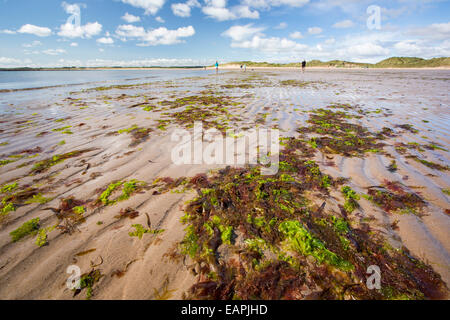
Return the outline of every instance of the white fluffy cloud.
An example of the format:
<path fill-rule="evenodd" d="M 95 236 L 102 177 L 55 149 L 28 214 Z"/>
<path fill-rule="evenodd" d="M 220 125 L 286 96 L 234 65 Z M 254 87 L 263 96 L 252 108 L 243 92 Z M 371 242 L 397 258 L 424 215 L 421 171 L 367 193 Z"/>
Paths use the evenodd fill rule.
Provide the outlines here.
<path fill-rule="evenodd" d="M 97 39 L 97 43 L 104 44 L 113 44 L 114 42 L 114 40 L 110 37 L 104 37 Z"/>
<path fill-rule="evenodd" d="M 142 42 L 137 45 L 141 46 L 170 45 L 185 42 L 181 39 L 193 36 L 195 34 L 195 30 L 192 26 L 184 27 L 179 28 L 174 30 L 170 30 L 164 27 L 161 27 L 156 29 L 146 30 L 142 27 L 137 27 L 133 25 L 120 25 L 116 31 L 116 35 L 125 40 L 129 38 L 134 39 L 141 41 Z"/>
<path fill-rule="evenodd" d="M 102 29 L 102 25 L 97 22 L 93 23 L 88 23 L 85 25 L 76 26 L 71 23 L 67 23 L 61 26 L 58 35 L 63 37 L 70 38 L 90 38 L 101 33 Z"/>
<path fill-rule="evenodd" d="M 191 9 L 194 7 L 201 7 L 200 3 L 196 0 L 190 0 L 185 3 L 175 3 L 171 5 L 171 8 L 174 15 L 181 17 L 190 17 L 191 13 Z"/>
<path fill-rule="evenodd" d="M 219 21 L 233 20 L 243 18 L 255 19 L 259 19 L 259 12 L 255 10 L 251 10 L 249 6 L 245 5 L 239 5 L 228 8 L 226 6 L 228 1 L 224 0 L 205 0 L 205 5 L 202 9 L 203 13 L 209 17 Z"/>
<path fill-rule="evenodd" d="M 184 3 L 174 3 L 176 4 L 172 4 L 171 7 L 173 14 L 180 17 L 190 17 L 191 13 L 191 7 L 188 5 Z"/>
<path fill-rule="evenodd" d="M 131 5 L 135 7 L 144 9 L 145 10 L 145 14 L 150 14 L 155 15 L 163 6 L 165 2 L 165 0 L 120 0 L 124 3 Z"/>
<path fill-rule="evenodd" d="M 230 38 L 234 41 L 236 42 L 240 42 L 260 33 L 265 29 L 263 28 L 253 27 L 251 23 L 246 25 L 240 26 L 233 26 L 229 28 L 229 29 L 222 33 L 222 35 Z"/>
<path fill-rule="evenodd" d="M 350 28 L 354 26 L 354 23 L 350 20 L 343 20 L 338 22 L 333 25 L 334 28 Z"/>
<path fill-rule="evenodd" d="M 80 6 L 77 4 L 69 4 L 63 1 L 62 5 L 67 14 L 71 14 L 73 18 L 69 20 L 64 24 L 60 26 L 60 30 L 58 33 L 59 36 L 69 38 L 90 38 L 94 36 L 99 34 L 102 30 L 102 26 L 99 22 L 89 23 L 85 25 L 81 25 L 80 12 Z"/>
<path fill-rule="evenodd" d="M 132 15 L 127 12 L 126 14 L 125 12 L 125 15 L 121 17 L 124 20 L 129 23 L 133 23 L 141 21 L 141 18 L 137 16 Z"/>
<path fill-rule="evenodd" d="M 74 42 L 73 42 L 69 45 L 72 47 L 78 47 L 78 43 Z"/>
<path fill-rule="evenodd" d="M 377 44 L 368 42 L 369 43 L 360 44 L 349 47 L 346 49 L 348 54 L 351 55 L 358 57 L 367 57 L 382 56 L 386 56 L 390 53 L 389 49 L 381 46 Z"/>
<path fill-rule="evenodd" d="M 307 48 L 307 46 L 285 38 L 273 37 L 266 37 L 262 32 L 264 28 L 253 27 L 251 23 L 243 26 L 234 26 L 222 33 L 222 36 L 232 38 L 231 47 L 238 48 L 250 49 L 265 53 L 274 54 L 288 51 L 297 53 Z"/>
<path fill-rule="evenodd" d="M 17 32 L 27 34 L 32 34 L 41 37 L 46 37 L 51 35 L 52 33 L 51 29 L 45 27 L 41 27 L 29 24 L 25 24 L 27 25 L 23 25 Z"/>
<path fill-rule="evenodd" d="M 312 27 L 308 28 L 308 33 L 312 35 L 316 35 L 322 33 L 323 30 L 319 27 Z"/>
<path fill-rule="evenodd" d="M 66 53 L 66 50 L 62 49 L 48 49 L 41 52 L 45 54 L 47 55 L 50 55 L 55 56 Z"/>
<path fill-rule="evenodd" d="M 243 0 L 243 4 L 247 5 L 250 7 L 256 8 L 267 9 L 271 7 L 286 6 L 297 7 L 301 7 L 309 3 L 309 0 Z"/>
<path fill-rule="evenodd" d="M 222 7 L 204 7 L 202 10 L 204 14 L 219 21 L 224 21 L 229 20 L 236 19 L 236 17 L 229 9 Z"/>
<path fill-rule="evenodd" d="M 401 55 L 409 55 L 407 56 L 414 55 L 420 55 L 422 52 L 422 50 L 418 44 L 417 45 L 415 41 L 411 41 L 405 40 L 407 41 L 401 41 L 395 44 L 394 47 L 397 53 Z"/>
<path fill-rule="evenodd" d="M 8 34 L 13 35 L 11 34 L 16 34 L 16 31 L 11 30 L 7 29 L 2 29 L 4 30 L 0 30 L 0 34 Z"/>
<path fill-rule="evenodd" d="M 155 18 L 156 21 L 160 23 L 165 23 L 165 20 L 161 17 L 159 16 Z"/>
<path fill-rule="evenodd" d="M 450 22 L 446 22 L 448 23 L 436 23 L 425 27 L 412 29 L 408 34 L 410 35 L 419 36 L 434 40 L 441 40 L 450 39 Z"/>
<path fill-rule="evenodd" d="M 302 39 L 303 37 L 302 33 L 298 31 L 296 31 L 290 34 L 290 38 L 295 39 Z"/>
<path fill-rule="evenodd" d="M 254 35 L 252 39 L 240 42 L 232 42 L 231 46 L 235 48 L 240 48 L 251 49 L 261 51 L 266 53 L 275 54 L 280 52 L 284 52 L 288 51 L 293 53 L 296 52 L 301 52 L 307 48 L 307 46 L 285 38 L 274 37 L 268 38 L 262 36 Z"/>

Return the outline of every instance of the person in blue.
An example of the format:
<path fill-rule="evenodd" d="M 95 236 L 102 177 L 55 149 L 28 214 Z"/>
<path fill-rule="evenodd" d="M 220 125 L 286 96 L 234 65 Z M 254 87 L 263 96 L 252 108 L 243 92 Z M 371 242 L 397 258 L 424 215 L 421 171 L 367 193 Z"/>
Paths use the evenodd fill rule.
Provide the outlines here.
<path fill-rule="evenodd" d="M 215 64 L 216 69 L 216 73 L 218 73 L 218 71 L 219 65 L 217 60 Z"/>

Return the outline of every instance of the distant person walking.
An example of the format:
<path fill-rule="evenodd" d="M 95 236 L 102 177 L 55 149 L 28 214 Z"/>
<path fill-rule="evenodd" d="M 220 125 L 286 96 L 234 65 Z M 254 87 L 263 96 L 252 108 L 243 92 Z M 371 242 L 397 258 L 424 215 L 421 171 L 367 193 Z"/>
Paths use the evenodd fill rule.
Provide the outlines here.
<path fill-rule="evenodd" d="M 244 64 L 244 72 L 246 72 L 246 64 Z"/>
<path fill-rule="evenodd" d="M 216 74 L 217 74 L 219 69 L 219 65 L 218 61 L 216 61 L 215 66 L 216 70 Z"/>
<path fill-rule="evenodd" d="M 302 63 L 302 71 L 304 74 L 306 66 L 306 62 L 305 59 Z"/>

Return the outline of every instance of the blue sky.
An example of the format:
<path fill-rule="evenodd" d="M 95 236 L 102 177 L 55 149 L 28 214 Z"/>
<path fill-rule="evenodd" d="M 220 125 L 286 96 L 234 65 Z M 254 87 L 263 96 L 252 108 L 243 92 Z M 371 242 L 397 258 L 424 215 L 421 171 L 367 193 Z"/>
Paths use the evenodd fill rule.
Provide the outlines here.
<path fill-rule="evenodd" d="M 243 60 L 278 62 L 292 62 L 315 59 L 325 60 L 338 59 L 365 62 L 376 62 L 390 56 L 417 56 L 426 58 L 450 56 L 450 0 L 173 0 L 90 0 L 77 2 L 52 0 L 0 0 L 0 67 L 37 66 L 53 67 L 70 66 L 90 66 L 201 65 L 210 64 L 216 60 L 223 62 Z"/>

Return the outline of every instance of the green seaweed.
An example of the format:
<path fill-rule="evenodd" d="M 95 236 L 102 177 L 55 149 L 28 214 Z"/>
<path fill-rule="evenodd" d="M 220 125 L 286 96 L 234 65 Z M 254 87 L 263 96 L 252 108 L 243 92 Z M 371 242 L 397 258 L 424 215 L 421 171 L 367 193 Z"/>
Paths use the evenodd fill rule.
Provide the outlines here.
<path fill-rule="evenodd" d="M 370 196 L 370 200 L 382 208 L 387 212 L 393 212 L 401 214 L 408 213 L 419 215 L 424 207 L 426 206 L 426 202 L 418 195 L 416 193 L 407 191 L 405 187 L 398 182 L 392 182 L 385 180 L 385 186 L 373 187 L 368 188 L 368 195 Z"/>
<path fill-rule="evenodd" d="M 3 203 L 3 200 L 2 203 L 2 207 L 0 213 L 1 216 L 5 216 L 9 214 L 9 212 L 12 212 L 16 210 L 16 209 L 13 203 Z"/>
<path fill-rule="evenodd" d="M 153 230 L 150 228 L 147 229 L 145 228 L 140 224 L 134 224 L 131 226 L 135 228 L 135 231 L 131 232 L 129 232 L 129 236 L 133 237 L 137 237 L 140 239 L 142 239 L 143 235 L 146 234 L 159 234 L 165 231 L 164 229 L 154 230 Z"/>
<path fill-rule="evenodd" d="M 185 229 L 186 233 L 182 242 L 181 243 L 181 252 L 188 255 L 192 258 L 194 258 L 197 254 L 199 250 L 198 237 L 193 226 L 191 225 L 190 225 Z M 185 224 L 190 217 L 185 217 L 184 223 L 185 221 Z"/>
<path fill-rule="evenodd" d="M 303 88 L 315 84 L 319 84 L 320 82 L 303 81 L 299 80 L 283 80 L 279 82 L 281 86 L 287 86 Z"/>
<path fill-rule="evenodd" d="M 314 237 L 301 225 L 299 221 L 285 221 L 279 225 L 279 230 L 285 237 L 290 248 L 304 255 L 308 256 L 308 255 L 312 256 L 320 263 L 324 262 L 334 266 L 344 271 L 351 270 L 354 268 L 352 264 L 338 256 L 334 253 L 328 250 L 322 242 Z"/>
<path fill-rule="evenodd" d="M 116 202 L 114 201 L 109 200 L 109 199 L 113 191 L 114 191 L 121 186 L 122 186 L 123 182 L 122 181 L 118 181 L 118 182 L 110 184 L 102 194 L 100 195 L 99 200 L 100 201 L 105 205 L 113 204 Z"/>
<path fill-rule="evenodd" d="M 392 160 L 389 166 L 387 167 L 388 171 L 392 172 L 396 172 L 398 170 L 398 166 L 397 165 L 396 160 Z"/>
<path fill-rule="evenodd" d="M 344 208 L 347 213 L 351 213 L 352 212 L 359 206 L 357 202 L 360 198 L 360 196 L 353 190 L 348 186 L 343 186 L 345 187 L 342 187 L 341 191 L 344 195 L 345 199 Z"/>
<path fill-rule="evenodd" d="M 13 242 L 16 242 L 29 235 L 31 235 L 36 234 L 39 228 L 39 224 L 40 220 L 39 218 L 35 218 L 30 220 L 26 222 L 20 227 L 10 233 L 11 238 Z"/>
<path fill-rule="evenodd" d="M 48 233 L 52 231 L 56 228 L 56 225 L 51 227 L 40 229 L 38 231 L 38 235 L 36 239 L 35 244 L 40 247 L 42 247 L 48 244 Z"/>
<path fill-rule="evenodd" d="M 67 126 L 60 128 L 52 129 L 52 131 L 56 132 L 60 132 L 64 134 L 72 134 L 74 133 L 69 130 L 69 129 L 73 127 L 71 126 Z"/>
<path fill-rule="evenodd" d="M 378 133 L 372 133 L 365 128 L 357 124 L 351 123 L 346 119 L 359 118 L 362 116 L 352 114 L 344 111 L 333 111 L 328 109 L 321 108 L 311 111 L 309 120 L 306 122 L 310 124 L 308 127 L 300 127 L 297 131 L 303 135 L 308 134 L 317 134 L 321 136 L 317 137 L 311 137 L 308 143 L 313 149 L 319 149 L 323 152 L 341 154 L 347 156 L 360 156 L 367 152 L 377 153 L 382 151 L 384 144 L 378 141 L 384 139 L 388 136 L 390 136 L 390 132 L 384 130 Z M 344 110 L 353 109 L 351 106 L 345 106 Z M 328 108 L 336 108 L 341 107 L 336 105 L 332 105 Z"/>
<path fill-rule="evenodd" d="M 401 128 L 415 134 L 417 134 L 419 131 L 416 129 L 410 124 L 403 124 L 401 125 L 397 125 L 397 127 Z"/>
<path fill-rule="evenodd" d="M 118 130 L 117 133 L 120 134 L 125 133 L 129 133 L 139 128 L 135 123 L 134 125 L 128 128 Z"/>
<path fill-rule="evenodd" d="M 450 170 L 450 167 L 445 165 L 443 165 L 426 160 L 418 158 L 417 156 L 411 156 L 413 155 L 407 157 L 410 158 L 432 169 L 433 169 L 441 171 L 446 171 Z"/>
<path fill-rule="evenodd" d="M 92 298 L 93 294 L 93 288 L 96 283 L 103 277 L 100 270 L 96 270 L 94 269 L 87 274 L 82 275 L 80 279 L 80 289 L 75 289 L 75 295 L 82 291 L 84 289 L 86 289 L 86 299 L 88 300 Z"/>
<path fill-rule="evenodd" d="M 29 200 L 25 201 L 25 204 L 29 204 L 36 203 L 43 204 L 47 203 L 53 199 L 51 198 L 46 198 L 40 193 L 33 195 L 32 198 L 28 199 Z"/>
<path fill-rule="evenodd" d="M 9 193 L 17 189 L 18 188 L 18 184 L 19 183 L 15 182 L 11 184 L 4 185 L 0 188 L 0 192 L 3 193 Z"/>
<path fill-rule="evenodd" d="M 41 247 L 46 245 L 48 242 L 47 237 L 47 233 L 45 229 L 41 229 L 38 231 L 38 235 L 35 242 L 37 246 Z"/>
<path fill-rule="evenodd" d="M 119 181 L 111 183 L 101 194 L 97 201 L 103 203 L 103 205 L 113 205 L 118 202 L 126 200 L 130 198 L 131 194 L 143 188 L 147 183 L 140 181 L 134 179 L 129 181 Z M 115 199 L 111 200 L 110 198 L 113 192 L 121 188 L 122 194 Z"/>
<path fill-rule="evenodd" d="M 0 160 L 0 167 L 7 165 L 7 164 L 15 162 L 14 160 L 7 159 L 4 159 Z"/>
<path fill-rule="evenodd" d="M 63 162 L 68 159 L 81 155 L 84 153 L 91 151 L 95 149 L 84 149 L 82 150 L 78 150 L 71 152 L 70 152 L 63 154 L 59 154 L 55 155 L 52 157 L 38 162 L 32 167 L 31 172 L 33 174 L 37 174 L 42 173 L 46 171 L 52 167 L 58 164 Z"/>
<path fill-rule="evenodd" d="M 85 213 L 85 207 L 83 206 L 77 206 L 72 209 L 74 212 L 75 213 L 81 215 Z"/>

